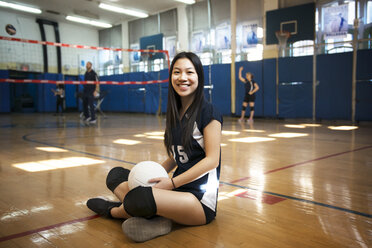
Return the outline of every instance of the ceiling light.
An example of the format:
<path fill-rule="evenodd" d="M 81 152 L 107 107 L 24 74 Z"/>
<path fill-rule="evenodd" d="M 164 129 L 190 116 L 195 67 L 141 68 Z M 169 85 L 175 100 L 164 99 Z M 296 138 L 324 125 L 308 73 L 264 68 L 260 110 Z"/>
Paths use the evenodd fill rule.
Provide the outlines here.
<path fill-rule="evenodd" d="M 177 0 L 175 1 L 181 2 L 187 4 L 194 4 L 195 2 L 195 0 Z"/>
<path fill-rule="evenodd" d="M 66 16 L 66 19 L 70 21 L 79 22 L 79 23 L 88 24 L 94 26 L 106 28 L 110 28 L 113 26 L 110 24 L 101 22 L 90 20 L 83 18 L 71 16 Z"/>
<path fill-rule="evenodd" d="M 11 8 L 17 10 L 33 13 L 38 14 L 42 13 L 42 11 L 40 9 L 36 8 L 34 8 L 22 5 L 10 3 L 2 1 L 0 1 L 0 7 L 6 7 Z"/>
<path fill-rule="evenodd" d="M 149 16 L 148 14 L 143 12 L 127 9 L 110 5 L 104 4 L 105 3 L 100 3 L 99 6 L 100 8 L 111 11 L 128 15 L 143 18 L 145 18 Z"/>

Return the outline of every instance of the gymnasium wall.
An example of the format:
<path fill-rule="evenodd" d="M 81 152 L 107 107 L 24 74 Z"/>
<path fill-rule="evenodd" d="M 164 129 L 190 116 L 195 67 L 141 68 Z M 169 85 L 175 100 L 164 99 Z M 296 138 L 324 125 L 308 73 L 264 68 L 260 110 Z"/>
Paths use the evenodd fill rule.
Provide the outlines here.
<path fill-rule="evenodd" d="M 0 49 L 1 53 L 0 60 L 0 69 L 7 69 L 20 70 L 23 63 L 30 67 L 30 71 L 43 71 L 43 59 L 42 46 L 25 43 L 20 43 L 11 46 L 6 42 L 0 42 Z M 3 27 L 8 24 L 12 24 L 16 28 L 17 32 L 15 37 L 33 40 L 41 40 L 41 36 L 39 26 L 36 22 L 37 16 L 32 16 L 9 10 L 0 9 L 0 36 L 9 36 Z M 82 44 L 90 46 L 99 46 L 99 35 L 97 29 L 83 26 L 76 28 L 76 24 L 62 22 L 58 22 L 61 42 L 71 44 Z M 62 48 L 62 69 L 64 74 L 77 74 L 77 71 L 72 71 L 68 68 L 77 68 L 81 60 L 92 60 L 95 65 L 98 60 L 98 54 L 96 50 L 83 49 L 79 49 L 79 53 L 76 55 L 76 49 Z M 56 51 L 55 47 L 47 46 L 48 58 L 48 71 L 57 73 Z M 49 25 L 44 25 L 47 40 L 55 43 L 54 29 Z"/>
<path fill-rule="evenodd" d="M 279 84 L 278 88 L 279 104 L 279 116 L 276 115 L 276 59 L 267 59 L 260 61 L 236 63 L 236 114 L 240 114 L 241 106 L 244 96 L 244 84 L 239 81 L 238 76 L 239 67 L 244 66 L 243 75 L 248 71 L 254 73 L 254 78 L 260 88 L 257 94 L 255 110 L 257 117 L 304 118 L 312 118 L 312 56 L 279 58 Z M 345 120 L 351 120 L 352 53 L 338 53 L 340 54 L 321 55 L 317 56 L 316 118 L 334 120 L 338 119 Z M 101 106 L 104 111 L 121 112 L 136 112 L 154 114 L 159 110 L 159 95 L 161 91 L 161 112 L 166 112 L 168 83 L 161 84 L 116 86 L 112 85 L 101 85 L 101 91 L 107 94 Z M 1 91 L 0 112 L 10 112 L 12 108 L 13 97 L 19 97 L 23 94 L 27 94 L 33 98 L 35 112 L 51 112 L 55 110 L 55 98 L 51 92 L 55 85 L 27 84 L 15 84 L 1 83 L 0 87 Z M 358 54 L 357 71 L 357 93 L 356 120 L 372 120 L 372 110 L 371 105 L 372 85 L 370 81 L 372 73 L 369 67 L 372 63 L 372 50 L 359 50 Z M 211 81 L 213 85 L 212 96 L 206 88 L 205 93 L 207 100 L 211 97 L 214 105 L 225 115 L 231 115 L 230 64 L 216 64 L 204 67 L 205 77 L 205 85 L 209 85 L 209 70 L 211 70 Z M 168 78 L 168 70 L 147 73 L 139 72 L 100 77 L 102 81 L 141 81 L 163 79 Z M 58 80 L 63 78 L 61 74 L 40 74 L 36 75 L 30 74 L 29 78 Z M 76 98 L 70 95 L 76 91 L 76 86 L 68 85 L 66 89 L 69 105 L 76 105 Z M 7 71 L 0 71 L 0 77 L 5 79 L 9 76 Z"/>

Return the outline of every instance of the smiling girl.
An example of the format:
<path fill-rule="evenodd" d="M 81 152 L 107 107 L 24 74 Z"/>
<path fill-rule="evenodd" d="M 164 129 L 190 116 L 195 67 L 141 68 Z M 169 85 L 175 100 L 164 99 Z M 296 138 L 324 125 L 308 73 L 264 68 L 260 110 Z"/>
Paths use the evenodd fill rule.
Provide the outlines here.
<path fill-rule="evenodd" d="M 129 170 L 119 167 L 113 168 L 107 176 L 107 185 L 122 202 L 111 202 L 96 198 L 90 199 L 87 203 L 88 207 L 99 214 L 116 218 L 123 218 L 127 219 L 122 225 L 124 233 L 132 239 L 138 242 L 142 242 L 167 233 L 171 231 L 172 221 L 185 225 L 202 225 L 210 223 L 216 217 L 218 189 L 219 185 L 221 153 L 220 146 L 222 122 L 222 115 L 209 103 L 204 99 L 204 81 L 203 68 L 199 58 L 194 53 L 182 52 L 175 56 L 170 67 L 166 124 L 164 144 L 169 158 L 161 164 L 168 173 L 175 169 L 173 177 L 169 178 L 153 178 L 148 182 L 156 182 L 155 187 L 138 187 L 129 191 L 127 180 Z"/>

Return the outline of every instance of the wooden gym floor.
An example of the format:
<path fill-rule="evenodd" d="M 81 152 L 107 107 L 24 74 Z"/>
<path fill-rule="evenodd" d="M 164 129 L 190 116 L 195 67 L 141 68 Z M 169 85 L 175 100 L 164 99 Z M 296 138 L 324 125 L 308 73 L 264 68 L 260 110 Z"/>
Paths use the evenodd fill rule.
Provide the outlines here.
<path fill-rule="evenodd" d="M 135 163 L 146 160 L 161 162 L 166 158 L 162 137 L 165 124 L 164 117 L 138 114 L 112 114 L 106 119 L 100 118 L 96 126 L 84 126 L 75 113 L 62 117 L 49 114 L 1 114 L 0 122 L 0 247 L 217 247 L 372 247 L 372 123 L 362 123 L 354 130 L 339 130 L 346 123 L 338 122 L 322 122 L 317 125 L 303 125 L 311 122 L 296 120 L 267 120 L 257 119 L 253 125 L 241 124 L 234 119 L 225 117 L 223 128 L 222 166 L 217 218 L 210 225 L 194 227 L 175 226 L 170 234 L 137 245 L 122 234 L 120 220 L 110 220 L 97 216 L 84 205 L 89 197 L 103 196 L 115 200 L 105 185 L 105 178 L 109 169 L 118 165 L 131 169 Z"/>

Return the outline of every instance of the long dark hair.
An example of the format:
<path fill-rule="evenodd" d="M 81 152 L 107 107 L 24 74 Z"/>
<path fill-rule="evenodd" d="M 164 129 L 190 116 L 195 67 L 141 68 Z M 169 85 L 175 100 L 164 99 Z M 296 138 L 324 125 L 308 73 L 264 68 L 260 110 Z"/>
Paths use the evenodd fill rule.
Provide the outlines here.
<path fill-rule="evenodd" d="M 199 113 L 200 107 L 204 99 L 204 73 L 203 69 L 202 64 L 198 56 L 193 53 L 189 52 L 181 52 L 175 56 L 170 67 L 169 75 L 168 98 L 166 117 L 166 126 L 164 138 L 164 142 L 168 156 L 172 156 L 172 147 L 173 139 L 172 130 L 179 124 L 182 131 L 182 141 L 181 141 L 186 153 L 190 154 L 192 142 L 192 136 L 194 125 Z M 185 58 L 189 59 L 194 66 L 196 72 L 198 76 L 198 84 L 197 88 L 195 92 L 194 100 L 185 113 L 186 120 L 184 124 L 181 123 L 180 116 L 180 110 L 182 106 L 180 96 L 177 94 L 172 85 L 172 74 L 175 62 L 180 58 Z"/>

